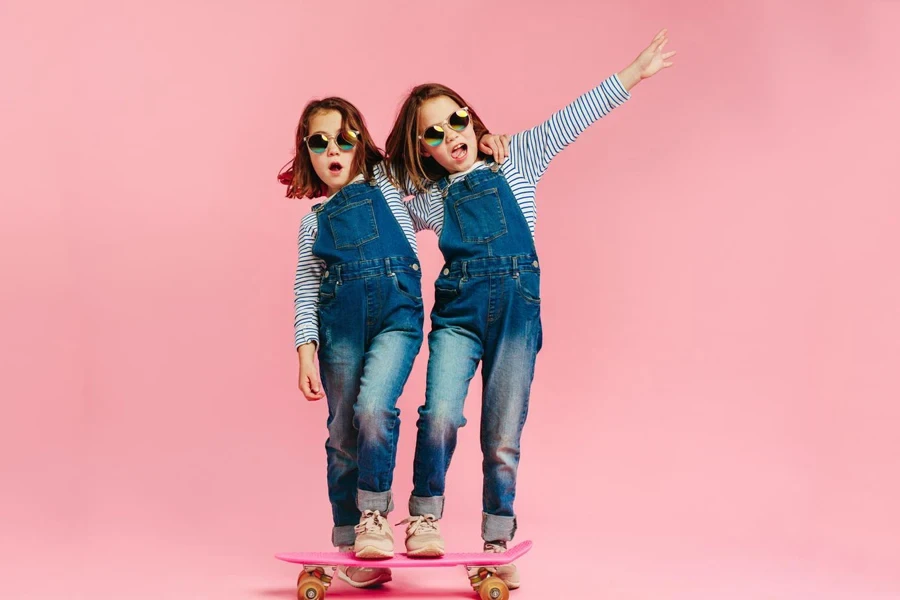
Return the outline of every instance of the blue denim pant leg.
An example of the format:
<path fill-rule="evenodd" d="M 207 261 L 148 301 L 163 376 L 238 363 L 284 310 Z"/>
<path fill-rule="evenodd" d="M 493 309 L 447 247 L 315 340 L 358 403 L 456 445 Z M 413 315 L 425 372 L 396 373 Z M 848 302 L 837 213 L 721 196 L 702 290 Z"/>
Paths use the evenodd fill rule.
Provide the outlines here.
<path fill-rule="evenodd" d="M 495 319 L 489 324 L 482 367 L 483 393 L 480 437 L 483 456 L 483 511 L 482 536 L 485 541 L 509 541 L 513 539 L 517 526 L 514 508 L 522 431 L 527 417 L 531 385 L 533 380 L 536 357 L 542 345 L 542 334 L 537 275 L 530 273 L 521 273 L 522 280 L 514 276 L 505 282 L 503 295 L 496 304 Z"/>
<path fill-rule="evenodd" d="M 397 402 L 402 392 L 422 343 L 422 326 L 421 307 L 400 306 L 388 325 L 389 329 L 382 331 L 374 337 L 365 356 L 365 362 L 359 394 L 356 402 L 354 424 L 358 431 L 359 449 L 359 475 L 357 505 L 360 510 L 377 510 L 387 515 L 393 508 L 391 489 L 395 465 L 400 422 Z"/>
<path fill-rule="evenodd" d="M 470 382 L 474 375 L 482 352 L 481 342 L 471 332 L 455 327 L 434 328 L 429 335 L 429 360 L 427 372 L 426 395 L 425 405 L 419 408 L 417 439 L 414 463 L 414 486 L 409 505 L 410 515 L 432 514 L 440 520 L 443 512 L 446 474 L 456 447 L 458 429 L 467 423 L 463 413 L 464 403 Z"/>
<path fill-rule="evenodd" d="M 332 542 L 335 546 L 352 545 L 355 540 L 354 526 L 359 523 L 360 515 L 356 500 L 359 473 L 358 462 L 358 432 L 354 424 L 354 405 L 359 394 L 364 355 L 365 331 L 354 319 L 335 318 L 360 291 L 350 286 L 345 286 L 344 297 L 320 307 L 320 334 L 319 361 L 321 377 L 328 404 L 328 437 L 326 444 L 328 493 L 332 508 L 333 522 Z"/>
<path fill-rule="evenodd" d="M 362 369 L 362 354 L 347 350 L 342 360 L 322 362 L 321 372 L 329 410 L 328 423 L 328 437 L 326 444 L 328 495 L 332 507 L 333 523 L 332 542 L 335 546 L 352 545 L 355 539 L 354 526 L 359 522 L 360 514 L 355 500 L 358 484 L 358 452 L 357 431 L 354 425 L 354 401 L 358 393 L 359 375 Z M 332 348 L 330 354 L 335 355 L 339 349 Z"/>

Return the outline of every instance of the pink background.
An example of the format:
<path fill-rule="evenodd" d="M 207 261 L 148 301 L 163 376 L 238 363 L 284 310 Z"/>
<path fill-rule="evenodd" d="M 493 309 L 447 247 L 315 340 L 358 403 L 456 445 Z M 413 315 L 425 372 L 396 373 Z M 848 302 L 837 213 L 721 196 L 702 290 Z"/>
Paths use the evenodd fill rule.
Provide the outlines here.
<path fill-rule="evenodd" d="M 520 562 L 524 584 L 515 599 L 559 597 L 589 584 L 585 597 L 624 599 L 897 598 L 900 593 L 900 328 L 897 31 L 900 1 L 716 2 L 701 10 L 699 2 L 287 2 L 5 2 L 0 4 L 2 321 L 0 552 L 3 598 L 293 598 L 294 567 L 273 560 L 274 552 L 327 549 L 330 524 L 324 477 L 325 403 L 307 404 L 296 389 L 291 290 L 297 226 L 310 203 L 286 200 L 274 174 L 290 155 L 293 130 L 303 104 L 312 96 L 343 94 L 362 109 L 377 140 L 383 141 L 405 90 L 433 79 L 459 89 L 498 133 L 528 128 L 629 62 L 661 27 L 668 26 L 678 65 L 635 89 L 634 99 L 560 155 L 539 187 L 538 247 L 543 260 L 545 347 L 540 355 L 520 474 L 520 539 L 535 539 L 535 550 Z M 480 475 L 475 385 L 450 479 L 445 531 L 451 550 L 479 548 Z M 472 598 L 460 570 L 396 571 L 394 583 L 376 597 Z M 404 418 L 395 488 L 401 520 L 410 489 L 415 407 L 421 402 L 427 353 L 423 350 L 401 403 Z M 420 239 L 427 282 L 440 265 L 433 237 Z M 340 584 L 332 597 L 367 596 Z"/>

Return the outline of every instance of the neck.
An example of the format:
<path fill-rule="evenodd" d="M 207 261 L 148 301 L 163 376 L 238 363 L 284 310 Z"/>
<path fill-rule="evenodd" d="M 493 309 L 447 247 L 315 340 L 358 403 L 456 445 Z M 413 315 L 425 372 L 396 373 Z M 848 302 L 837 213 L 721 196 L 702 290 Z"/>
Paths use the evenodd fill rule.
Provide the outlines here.
<path fill-rule="evenodd" d="M 329 197 L 332 196 L 338 192 L 351 182 L 355 180 L 359 175 L 359 173 L 355 173 L 351 175 L 345 184 L 337 187 L 333 187 L 327 186 L 327 194 Z"/>

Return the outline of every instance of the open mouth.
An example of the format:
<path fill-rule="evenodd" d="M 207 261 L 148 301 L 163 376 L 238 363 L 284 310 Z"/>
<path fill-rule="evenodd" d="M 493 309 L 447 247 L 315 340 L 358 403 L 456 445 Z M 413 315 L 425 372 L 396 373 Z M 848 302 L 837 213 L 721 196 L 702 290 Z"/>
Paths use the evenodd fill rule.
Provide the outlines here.
<path fill-rule="evenodd" d="M 451 150 L 451 157 L 455 160 L 459 160 L 464 159 L 467 155 L 467 143 L 461 142 L 453 147 Z"/>
<path fill-rule="evenodd" d="M 328 168 L 330 173 L 334 175 L 340 174 L 343 169 L 343 167 L 339 162 L 335 161 L 330 163 Z"/>

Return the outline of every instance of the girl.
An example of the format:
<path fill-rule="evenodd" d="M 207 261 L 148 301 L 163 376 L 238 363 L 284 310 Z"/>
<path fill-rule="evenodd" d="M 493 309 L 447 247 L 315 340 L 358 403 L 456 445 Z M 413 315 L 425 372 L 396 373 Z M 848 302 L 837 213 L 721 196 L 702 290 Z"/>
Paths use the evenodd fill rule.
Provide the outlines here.
<path fill-rule="evenodd" d="M 458 428 L 466 424 L 462 405 L 478 363 L 482 362 L 483 391 L 481 425 L 484 482 L 482 532 L 485 552 L 502 552 L 518 527 L 513 507 L 522 428 L 526 419 L 535 359 L 543 341 L 540 317 L 540 266 L 533 242 L 536 215 L 535 188 L 553 157 L 590 125 L 630 98 L 629 89 L 671 64 L 673 52 L 663 53 L 668 34 L 663 29 L 631 65 L 582 96 L 538 126 L 512 136 L 507 163 L 490 168 L 472 152 L 476 133 L 486 129 L 471 105 L 450 89 L 437 84 L 420 85 L 406 98 L 386 145 L 392 172 L 419 192 L 409 205 L 416 230 L 434 229 L 446 264 L 435 283 L 425 404 L 420 408 L 410 513 L 431 523 L 426 540 L 438 556 L 444 549 L 437 522 L 443 513 L 446 474 L 456 444 Z M 497 569 L 510 588 L 519 587 L 518 573 L 514 566 Z M 416 550 L 421 544 L 417 532 L 408 532 L 407 547 Z"/>
<path fill-rule="evenodd" d="M 391 489 L 400 419 L 396 405 L 422 342 L 423 308 L 415 237 L 410 216 L 399 192 L 389 181 L 382 164 L 384 157 L 373 142 L 359 110 L 345 99 L 333 97 L 310 102 L 304 109 L 296 131 L 295 155 L 289 170 L 278 175 L 288 187 L 288 198 L 329 196 L 301 220 L 295 286 L 295 343 L 300 365 L 299 387 L 310 402 L 327 396 L 329 436 L 326 445 L 328 488 L 334 523 L 331 542 L 342 551 L 353 550 L 358 558 L 385 558 L 393 556 L 393 533 L 385 518 L 393 507 Z M 355 587 L 367 587 L 391 580 L 389 569 L 340 568 L 337 576 Z M 484 151 L 502 153 L 503 148 L 496 136 L 485 137 Z M 321 373 L 321 382 L 313 361 L 317 347 Z"/>

